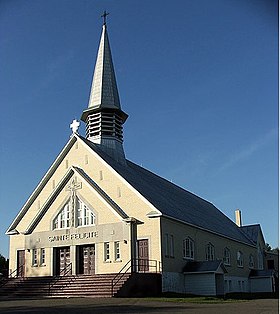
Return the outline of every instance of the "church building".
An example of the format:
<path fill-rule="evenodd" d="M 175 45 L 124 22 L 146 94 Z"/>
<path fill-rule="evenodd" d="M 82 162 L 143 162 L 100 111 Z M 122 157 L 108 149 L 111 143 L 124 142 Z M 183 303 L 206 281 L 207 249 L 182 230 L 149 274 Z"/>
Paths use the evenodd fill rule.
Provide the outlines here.
<path fill-rule="evenodd" d="M 72 135 L 9 227 L 6 233 L 10 238 L 9 258 L 10 278 L 56 278 L 63 281 L 63 277 L 81 278 L 86 277 L 97 281 L 99 277 L 108 275 L 114 287 L 114 278 L 123 276 L 122 283 L 124 288 L 128 279 L 127 274 L 140 276 L 135 279 L 134 290 L 148 279 L 150 287 L 153 277 L 160 292 L 173 292 L 197 295 L 222 295 L 233 292 L 273 292 L 275 288 L 275 276 L 266 269 L 264 254 L 265 243 L 260 225 L 242 226 L 240 210 L 236 211 L 236 222 L 232 221 L 210 202 L 157 175 L 127 159 L 123 146 L 124 135 L 123 126 L 129 115 L 122 110 L 114 69 L 108 35 L 105 12 L 103 25 L 90 93 L 88 107 L 82 111 L 81 119 L 86 125 L 86 136 L 80 135 L 78 131 L 80 122 L 74 120 L 71 125 Z M 83 294 L 82 286 L 79 293 Z M 147 277 L 153 274 L 157 276 Z"/>

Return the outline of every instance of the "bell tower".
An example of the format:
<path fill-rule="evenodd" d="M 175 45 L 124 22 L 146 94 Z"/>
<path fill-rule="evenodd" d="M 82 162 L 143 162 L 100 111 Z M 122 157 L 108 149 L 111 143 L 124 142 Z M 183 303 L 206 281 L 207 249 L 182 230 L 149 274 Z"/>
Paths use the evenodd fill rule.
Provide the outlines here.
<path fill-rule="evenodd" d="M 125 156 L 123 148 L 123 125 L 128 116 L 121 108 L 119 96 L 114 69 L 107 30 L 106 19 L 108 14 L 106 10 L 102 16 L 104 18 L 101 37 L 96 61 L 89 99 L 88 108 L 83 111 L 81 118 L 86 124 L 86 138 L 96 144 L 105 152 L 117 161 L 121 163 L 125 164 Z"/>

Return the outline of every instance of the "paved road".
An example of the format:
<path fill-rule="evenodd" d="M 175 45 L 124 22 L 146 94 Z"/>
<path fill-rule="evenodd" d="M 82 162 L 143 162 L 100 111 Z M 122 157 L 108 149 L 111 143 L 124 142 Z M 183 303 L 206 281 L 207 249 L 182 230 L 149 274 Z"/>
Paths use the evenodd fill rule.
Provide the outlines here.
<path fill-rule="evenodd" d="M 83 313 L 87 314 L 92 313 L 129 313 L 133 314 L 156 313 L 167 313 L 216 314 L 220 314 L 224 313 L 229 314 L 274 314 L 278 313 L 279 304 L 278 300 L 274 299 L 253 300 L 233 303 L 211 304 L 178 303 L 153 301 L 142 299 L 122 299 L 113 298 L 107 299 L 74 298 L 70 299 L 50 299 L 36 300 L 0 301 L 0 313 L 21 314 L 33 314 L 38 313 L 43 314 L 68 313 L 66 314 Z"/>

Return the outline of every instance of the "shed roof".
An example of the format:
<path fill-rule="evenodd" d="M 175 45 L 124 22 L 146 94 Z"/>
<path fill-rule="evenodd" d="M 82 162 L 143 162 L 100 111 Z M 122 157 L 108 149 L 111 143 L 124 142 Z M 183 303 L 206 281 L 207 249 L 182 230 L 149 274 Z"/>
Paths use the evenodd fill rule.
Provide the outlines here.
<path fill-rule="evenodd" d="M 201 273 L 205 272 L 209 273 L 210 272 L 217 272 L 220 266 L 224 272 L 227 272 L 221 260 L 214 260 L 212 261 L 191 261 L 187 262 L 187 263 L 183 269 L 183 272 L 186 273 Z"/>

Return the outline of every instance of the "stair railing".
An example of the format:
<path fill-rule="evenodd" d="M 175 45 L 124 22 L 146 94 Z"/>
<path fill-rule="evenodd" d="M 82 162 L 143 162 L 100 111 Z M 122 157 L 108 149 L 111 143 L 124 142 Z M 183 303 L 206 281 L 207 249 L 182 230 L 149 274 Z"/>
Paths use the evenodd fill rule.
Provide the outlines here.
<path fill-rule="evenodd" d="M 130 269 L 131 271 L 132 265 L 132 260 L 129 260 L 121 269 L 115 276 L 112 280 L 111 285 L 111 294 L 113 297 L 114 293 L 114 288 L 117 284 L 124 276 Z"/>
<path fill-rule="evenodd" d="M 72 276 L 72 263 L 69 263 L 66 267 L 61 270 L 58 276 L 57 275 L 53 281 L 50 281 L 49 286 L 49 296 L 51 293 L 51 288 L 53 288 L 56 283 L 61 279 L 65 277 L 69 277 L 69 283 L 72 279 L 71 276 L 68 276 L 69 272 Z"/>
<path fill-rule="evenodd" d="M 4 278 L 0 280 L 0 287 L 2 287 L 8 283 L 10 279 L 20 278 L 24 279 L 23 273 L 24 275 L 23 270 L 25 265 L 20 265 L 20 266 L 9 274 L 7 278 Z"/>
<path fill-rule="evenodd" d="M 161 264 L 156 260 L 152 260 L 135 258 L 128 261 L 115 276 L 112 280 L 111 285 L 111 294 L 113 297 L 114 293 L 114 289 L 116 286 L 125 275 L 126 274 L 131 270 L 131 272 L 146 273 L 160 273 L 161 271 Z"/>

